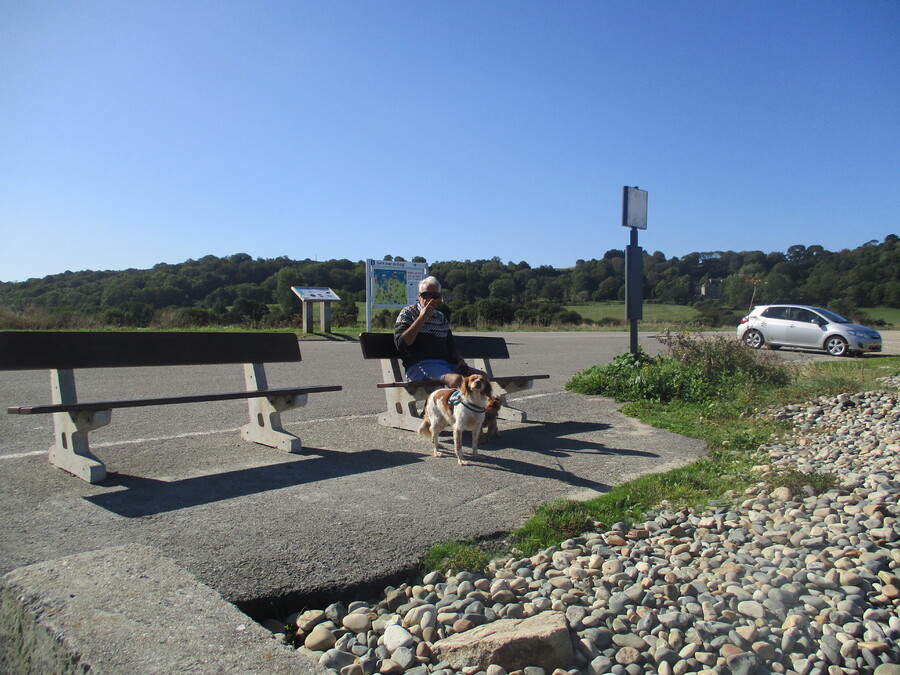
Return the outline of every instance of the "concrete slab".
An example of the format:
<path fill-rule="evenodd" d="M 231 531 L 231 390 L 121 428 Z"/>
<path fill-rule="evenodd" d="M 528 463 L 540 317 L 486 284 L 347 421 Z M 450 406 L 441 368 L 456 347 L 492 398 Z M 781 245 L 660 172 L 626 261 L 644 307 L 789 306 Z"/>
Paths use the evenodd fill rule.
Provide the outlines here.
<path fill-rule="evenodd" d="M 152 547 L 133 544 L 83 553 L 17 569 L 0 578 L 0 670 L 6 673 L 236 673 L 293 673 L 319 675 L 326 672 L 307 657 L 276 641 L 270 632 L 250 620 L 233 605 Z"/>
<path fill-rule="evenodd" d="M 278 616 L 268 612 L 372 591 L 415 570 L 419 560 L 434 543 L 489 536 L 518 527 L 538 504 L 557 498 L 594 496 L 633 476 L 674 467 L 699 457 L 705 449 L 703 443 L 649 427 L 621 414 L 610 400 L 558 391 L 517 399 L 517 405 L 529 414 L 529 423 L 501 423 L 501 439 L 481 447 L 480 461 L 461 468 L 451 456 L 432 458 L 429 440 L 414 433 L 378 426 L 374 415 L 330 417 L 284 424 L 304 439 L 304 453 L 295 456 L 242 442 L 234 433 L 223 431 L 204 436 L 144 438 L 140 443 L 113 444 L 99 448 L 110 474 L 105 483 L 90 485 L 49 465 L 43 453 L 0 463 L 0 509 L 5 514 L 0 527 L 0 571 L 93 549 L 135 543 L 153 546 L 253 616 Z M 191 413 L 173 409 L 168 421 Z"/>

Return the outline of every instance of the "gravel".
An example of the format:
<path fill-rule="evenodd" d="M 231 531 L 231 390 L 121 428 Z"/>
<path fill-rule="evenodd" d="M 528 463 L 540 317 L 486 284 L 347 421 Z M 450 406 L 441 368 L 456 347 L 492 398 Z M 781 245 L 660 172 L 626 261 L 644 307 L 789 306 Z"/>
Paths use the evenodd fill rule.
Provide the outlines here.
<path fill-rule="evenodd" d="M 900 411 L 897 406 L 900 377 L 885 378 L 885 390 L 827 397 L 771 411 L 772 416 L 793 422 L 794 434 L 764 447 L 769 463 L 759 466 L 761 482 L 741 495 L 699 511 L 659 509 L 630 527 L 622 523 L 572 539 L 530 557 L 495 559 L 486 573 L 458 572 L 447 577 L 434 572 L 396 588 L 386 588 L 379 602 L 336 603 L 323 610 L 309 610 L 286 618 L 298 631 L 283 637 L 340 675 L 398 674 L 419 675 L 505 675 L 503 667 L 454 669 L 431 656 L 436 640 L 500 619 L 529 617 L 547 610 L 565 613 L 577 659 L 555 675 L 730 674 L 774 673 L 822 675 L 854 674 L 900 675 L 900 589 Z M 768 471 L 835 474 L 838 486 L 819 495 L 809 484 L 796 491 L 771 487 L 763 480 Z M 542 668 L 526 668 L 515 675 L 543 675 Z M 274 630 L 285 621 L 269 621 Z"/>

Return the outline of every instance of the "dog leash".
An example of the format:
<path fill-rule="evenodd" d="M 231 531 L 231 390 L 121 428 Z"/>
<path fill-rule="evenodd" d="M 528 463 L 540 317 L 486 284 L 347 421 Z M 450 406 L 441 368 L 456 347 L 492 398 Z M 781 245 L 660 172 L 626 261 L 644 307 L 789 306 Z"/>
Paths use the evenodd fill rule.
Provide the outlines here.
<path fill-rule="evenodd" d="M 453 392 L 448 399 L 449 405 L 453 406 L 459 404 L 471 411 L 477 413 L 486 413 L 486 408 L 475 406 L 462 399 L 460 390 L 453 390 Z"/>

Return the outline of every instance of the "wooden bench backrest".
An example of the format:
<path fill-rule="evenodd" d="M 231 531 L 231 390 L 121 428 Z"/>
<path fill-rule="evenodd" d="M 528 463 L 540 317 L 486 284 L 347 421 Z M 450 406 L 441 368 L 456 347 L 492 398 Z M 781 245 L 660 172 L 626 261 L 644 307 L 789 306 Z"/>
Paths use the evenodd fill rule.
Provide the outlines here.
<path fill-rule="evenodd" d="M 506 343 L 502 337 L 484 336 L 454 336 L 457 347 L 464 359 L 510 359 Z M 399 359 L 400 355 L 395 346 L 392 333 L 362 333 L 359 337 L 364 359 Z"/>
<path fill-rule="evenodd" d="M 2 331 L 0 335 L 0 370 L 61 369 L 223 364 L 228 363 L 261 363 L 301 361 L 298 338 L 292 333 L 206 333 L 146 332 L 68 332 L 46 331 Z"/>

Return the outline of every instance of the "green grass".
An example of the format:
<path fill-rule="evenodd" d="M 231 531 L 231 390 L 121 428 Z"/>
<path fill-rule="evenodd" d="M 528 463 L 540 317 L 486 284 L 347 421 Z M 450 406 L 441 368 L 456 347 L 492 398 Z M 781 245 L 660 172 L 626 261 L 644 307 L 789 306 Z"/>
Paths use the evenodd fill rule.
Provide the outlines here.
<path fill-rule="evenodd" d="M 696 318 L 698 313 L 693 307 L 681 305 L 643 303 L 643 322 L 661 324 L 680 324 L 687 323 Z M 577 312 L 584 318 L 599 322 L 604 319 L 608 319 L 626 322 L 624 302 L 589 302 L 580 304 L 564 305 L 564 309 Z"/>
<path fill-rule="evenodd" d="M 646 475 L 614 487 L 609 493 L 587 501 L 564 500 L 541 505 L 524 525 L 509 535 L 510 548 L 506 552 L 515 555 L 531 555 L 595 527 L 608 527 L 618 522 L 635 523 L 645 513 L 664 504 L 670 508 L 700 508 L 713 502 L 734 498 L 762 479 L 755 467 L 767 460 L 757 449 L 776 437 L 790 432 L 790 425 L 760 414 L 771 407 L 807 401 L 818 396 L 879 389 L 878 377 L 900 374 L 900 356 L 876 359 L 817 363 L 797 370 L 789 384 L 748 386 L 732 397 L 715 397 L 701 403 L 635 401 L 626 404 L 621 411 L 654 426 L 705 441 L 708 447 L 706 456 L 685 466 L 663 473 Z M 837 483 L 837 477 L 829 473 L 805 475 L 791 468 L 764 476 L 771 488 L 785 486 L 796 492 L 807 484 L 818 492 L 830 489 Z M 447 569 L 446 560 L 452 560 L 456 572 L 464 559 L 473 559 L 481 570 L 484 564 L 479 556 L 487 554 L 477 543 L 455 544 L 452 558 L 438 554 L 429 557 L 423 565 L 428 569 Z"/>
<path fill-rule="evenodd" d="M 900 328 L 900 308 L 894 308 L 877 307 L 873 308 L 860 308 L 863 312 L 874 320 L 884 322 L 885 326 L 878 326 L 879 328 L 894 329 Z"/>
<path fill-rule="evenodd" d="M 452 542 L 435 545 L 430 550 L 423 561 L 422 567 L 427 570 L 439 569 L 445 570 L 482 572 L 486 568 L 489 561 L 489 556 L 479 545 L 472 541 L 466 542 Z"/>

